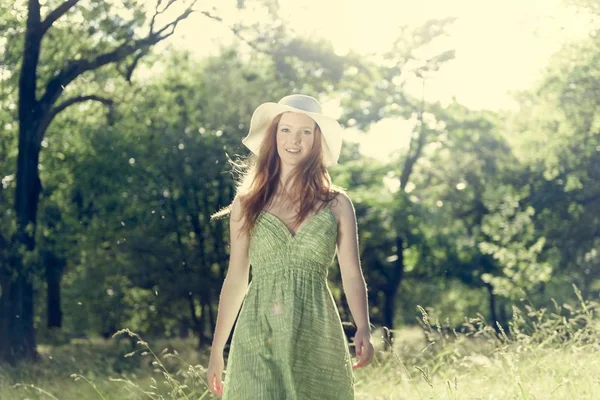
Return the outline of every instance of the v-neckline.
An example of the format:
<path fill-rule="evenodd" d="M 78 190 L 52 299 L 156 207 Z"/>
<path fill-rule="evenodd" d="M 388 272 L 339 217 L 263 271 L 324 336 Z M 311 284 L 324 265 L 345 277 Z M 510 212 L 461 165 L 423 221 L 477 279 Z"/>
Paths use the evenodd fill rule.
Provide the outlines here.
<path fill-rule="evenodd" d="M 293 240 L 297 238 L 298 236 L 309 223 L 316 217 L 320 214 L 328 210 L 331 212 L 329 204 L 322 209 L 304 220 L 296 232 L 292 232 L 288 227 L 283 221 L 282 219 L 275 215 L 265 210 L 261 212 L 271 217 L 281 225 L 287 233 L 289 237 Z"/>

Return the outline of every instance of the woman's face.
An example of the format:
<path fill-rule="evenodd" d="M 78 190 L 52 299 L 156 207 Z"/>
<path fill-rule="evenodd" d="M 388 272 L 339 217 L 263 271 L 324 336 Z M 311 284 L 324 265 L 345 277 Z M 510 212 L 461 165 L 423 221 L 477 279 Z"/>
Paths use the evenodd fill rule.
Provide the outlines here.
<path fill-rule="evenodd" d="M 315 138 L 315 121 L 303 113 L 286 112 L 281 117 L 277 130 L 277 150 L 282 162 L 291 165 L 296 165 L 305 159 L 309 154 L 313 146 Z"/>

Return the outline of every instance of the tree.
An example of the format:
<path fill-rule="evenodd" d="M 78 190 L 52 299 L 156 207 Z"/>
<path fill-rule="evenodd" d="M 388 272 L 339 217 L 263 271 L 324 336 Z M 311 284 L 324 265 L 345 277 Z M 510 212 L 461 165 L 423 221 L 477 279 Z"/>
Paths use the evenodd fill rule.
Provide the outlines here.
<path fill-rule="evenodd" d="M 40 0 L 28 0 L 27 5 L 26 21 L 18 87 L 18 120 L 19 132 L 16 174 L 15 212 L 16 226 L 10 242 L 12 248 L 9 257 L 0 270 L 0 285 L 2 289 L 0 300 L 0 359 L 12 363 L 21 359 L 37 359 L 35 332 L 33 323 L 34 301 L 32 277 L 39 264 L 39 256 L 35 254 L 36 246 L 35 238 L 39 197 L 42 186 L 38 167 L 42 141 L 49 126 L 56 116 L 71 106 L 88 101 L 96 101 L 111 107 L 112 100 L 95 93 L 71 96 L 58 103 L 66 88 L 82 75 L 110 64 L 125 64 L 126 78 L 130 78 L 138 62 L 152 46 L 172 35 L 179 22 L 186 18 L 193 12 L 194 0 L 173 20 L 160 28 L 156 27 L 157 18 L 175 4 L 177 0 L 171 0 L 164 6 L 162 0 L 158 0 L 146 35 L 138 39 L 136 32 L 143 28 L 146 19 L 139 4 L 134 0 L 126 2 L 125 6 L 135 12 L 132 21 L 126 21 L 118 17 L 106 18 L 104 26 L 111 31 L 105 32 L 91 24 L 88 31 L 113 39 L 101 42 L 64 62 L 61 67 L 50 73 L 47 81 L 40 80 L 40 59 L 43 49 L 43 39 L 47 39 L 54 25 L 69 12 L 78 12 L 83 18 L 110 12 L 111 4 L 107 2 L 84 5 L 78 0 L 67 0 L 57 5 L 42 18 Z M 108 48 L 110 41 L 120 43 Z"/>
<path fill-rule="evenodd" d="M 525 200 L 535 211 L 535 224 L 547 240 L 544 247 L 558 250 L 554 257 L 556 265 L 555 278 L 561 278 L 566 283 L 575 282 L 585 297 L 597 295 L 600 291 L 600 259 L 597 251 L 600 240 L 600 132 L 598 126 L 598 111 L 600 103 L 598 75 L 600 58 L 600 41 L 597 31 L 591 33 L 589 38 L 565 47 L 555 54 L 548 66 L 543 77 L 535 87 L 519 95 L 521 113 L 510 121 L 512 130 L 510 138 L 518 152 L 518 156 L 527 167 L 531 178 L 524 182 L 528 195 Z M 578 3 L 598 12 L 597 3 L 581 0 Z"/>
<path fill-rule="evenodd" d="M 346 108 L 342 120 L 347 125 L 364 129 L 384 118 L 416 118 L 416 124 L 411 135 L 408 151 L 398 160 L 398 166 L 392 167 L 399 172 L 393 176 L 398 182 L 400 191 L 393 214 L 395 234 L 389 245 L 396 253 L 389 258 L 394 261 L 379 264 L 386 283 L 379 288 L 383 294 L 383 325 L 390 329 L 387 343 L 391 343 L 393 337 L 396 297 L 405 275 L 405 261 L 404 252 L 410 245 L 411 227 L 407 220 L 408 215 L 403 206 L 407 204 L 406 188 L 427 144 L 440 134 L 440 127 L 436 125 L 435 112 L 428 110 L 424 92 L 419 99 L 412 96 L 405 89 L 408 77 L 420 79 L 424 88 L 429 75 L 435 74 L 443 64 L 454 57 L 454 50 L 443 51 L 422 59 L 415 53 L 445 33 L 445 28 L 454 20 L 449 18 L 441 20 L 430 20 L 413 31 L 405 26 L 389 51 L 382 55 L 381 59 L 370 64 L 367 73 L 359 77 L 350 79 L 344 89 L 346 95 L 341 104 Z"/>

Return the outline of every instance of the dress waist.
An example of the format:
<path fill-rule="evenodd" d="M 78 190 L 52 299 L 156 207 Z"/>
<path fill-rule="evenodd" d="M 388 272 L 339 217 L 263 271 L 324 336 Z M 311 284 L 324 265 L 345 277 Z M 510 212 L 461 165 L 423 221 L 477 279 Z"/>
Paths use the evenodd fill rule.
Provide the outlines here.
<path fill-rule="evenodd" d="M 300 261 L 289 261 L 285 263 L 281 262 L 263 263 L 252 266 L 252 280 L 272 279 L 276 276 L 283 276 L 281 277 L 292 276 L 298 274 L 304 275 L 303 278 L 316 279 L 325 282 L 327 281 L 328 273 L 328 266 L 323 264 L 306 260 Z"/>

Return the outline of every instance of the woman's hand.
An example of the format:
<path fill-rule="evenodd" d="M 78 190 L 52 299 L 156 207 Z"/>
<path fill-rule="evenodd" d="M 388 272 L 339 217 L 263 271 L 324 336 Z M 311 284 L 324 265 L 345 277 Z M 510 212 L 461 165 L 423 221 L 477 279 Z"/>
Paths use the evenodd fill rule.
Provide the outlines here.
<path fill-rule="evenodd" d="M 356 356 L 360 360 L 355 364 L 353 365 L 353 369 L 361 368 L 369 364 L 372 360 L 374 353 L 374 348 L 371 342 L 370 331 L 367 329 L 364 330 L 358 329 L 354 337 L 354 342 L 355 346 Z"/>
<path fill-rule="evenodd" d="M 209 390 L 216 396 L 221 397 L 223 394 L 224 384 L 223 386 L 222 376 L 224 368 L 224 361 L 223 357 L 222 352 L 211 351 L 210 361 L 209 362 L 207 374 Z"/>

